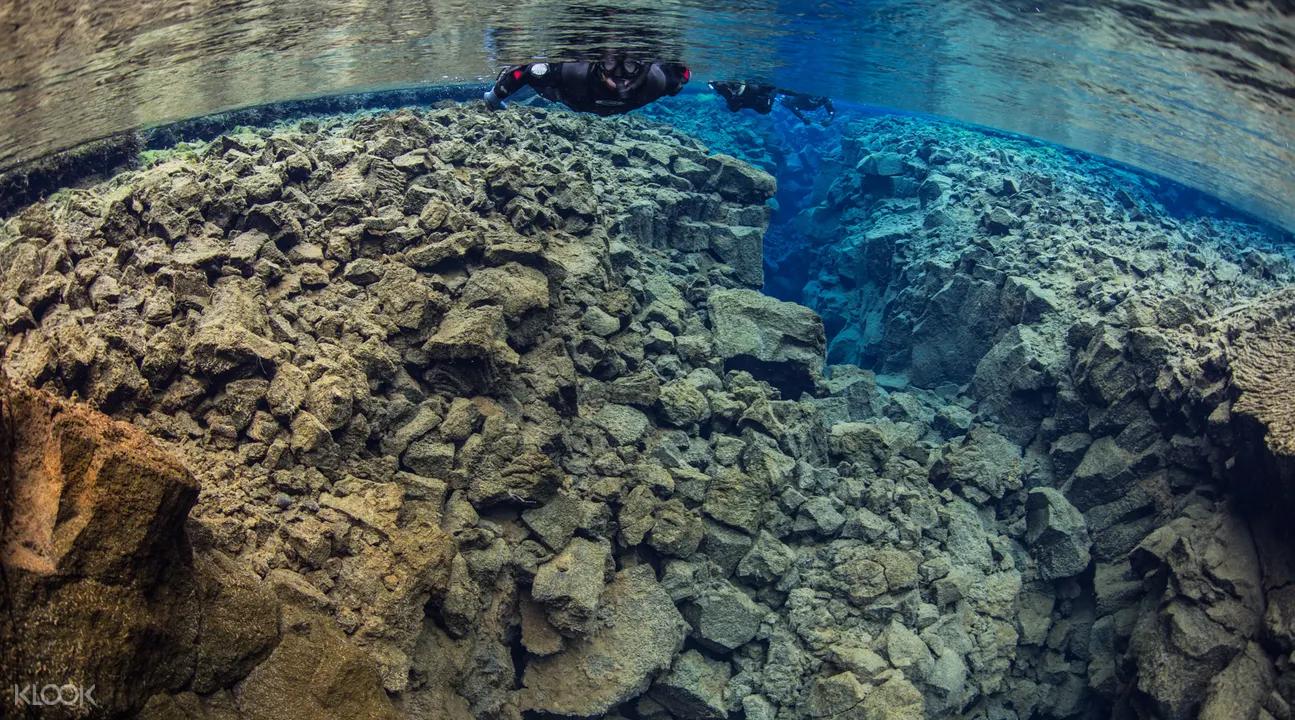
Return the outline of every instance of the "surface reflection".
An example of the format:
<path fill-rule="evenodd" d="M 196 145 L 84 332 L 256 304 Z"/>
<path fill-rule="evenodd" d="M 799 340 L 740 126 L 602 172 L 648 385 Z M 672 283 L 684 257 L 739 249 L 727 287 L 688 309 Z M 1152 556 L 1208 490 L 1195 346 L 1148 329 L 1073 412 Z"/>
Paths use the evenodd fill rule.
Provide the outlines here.
<path fill-rule="evenodd" d="M 249 105 L 333 94 L 492 79 L 499 66 L 538 58 L 576 59 L 616 46 L 653 59 L 687 61 L 700 79 L 742 78 L 869 104 L 960 119 L 1042 138 L 1094 152 L 1180 180 L 1290 228 L 1295 227 L 1295 154 L 1289 145 L 1295 132 L 1295 5 L 1288 0 L 1180 3 L 1152 0 L 1039 0 L 1009 3 L 986 0 L 881 0 L 804 3 L 787 0 L 632 0 L 616 3 L 587 0 L 416 1 L 196 0 L 190 2 L 49 0 L 10 2 L 0 5 L 0 168 L 118 131 Z"/>

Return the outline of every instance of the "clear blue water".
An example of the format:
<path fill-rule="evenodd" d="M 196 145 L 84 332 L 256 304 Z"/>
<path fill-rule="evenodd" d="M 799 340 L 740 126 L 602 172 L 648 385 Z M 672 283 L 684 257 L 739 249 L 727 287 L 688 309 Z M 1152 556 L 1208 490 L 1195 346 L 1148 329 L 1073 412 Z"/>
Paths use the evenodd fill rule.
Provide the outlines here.
<path fill-rule="evenodd" d="M 0 5 L 0 168 L 113 133 L 239 107 L 332 94 L 489 81 L 501 65 L 538 58 L 572 58 L 610 47 L 691 64 L 698 80 L 739 78 L 833 96 L 868 106 L 931 114 L 1036 137 L 1108 157 L 1182 182 L 1287 228 L 1295 228 L 1295 60 L 1295 9 L 1287 2 L 1108 0 L 1005 2 L 982 0 L 882 0 L 803 3 L 784 0 L 633 2 L 579 0 L 490 3 L 444 0 L 422 3 L 322 3 L 311 0 L 175 3 L 107 1 L 88 11 L 69 2 Z"/>

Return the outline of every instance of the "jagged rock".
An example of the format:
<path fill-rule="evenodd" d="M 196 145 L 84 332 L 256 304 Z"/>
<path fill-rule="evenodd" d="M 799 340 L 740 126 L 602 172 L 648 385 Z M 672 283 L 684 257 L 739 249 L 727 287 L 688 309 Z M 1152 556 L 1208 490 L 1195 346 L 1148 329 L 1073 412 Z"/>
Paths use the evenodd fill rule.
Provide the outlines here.
<path fill-rule="evenodd" d="M 590 637 L 570 643 L 564 652 L 527 663 L 518 700 L 522 709 L 582 717 L 599 715 L 641 694 L 659 672 L 669 667 L 674 656 L 683 646 L 687 625 L 664 590 L 656 581 L 651 566 L 642 565 L 619 572 L 603 596 L 609 617 Z"/>
<path fill-rule="evenodd" d="M 709 419 L 712 410 L 705 395 L 687 380 L 677 380 L 661 386 L 659 400 L 661 407 L 661 415 L 667 424 L 677 427 L 685 427 Z"/>
<path fill-rule="evenodd" d="M 765 484 L 752 477 L 732 468 L 723 469 L 712 479 L 702 508 L 708 516 L 754 535 L 758 531 L 764 503 L 768 498 L 770 490 Z"/>
<path fill-rule="evenodd" d="M 466 398 L 455 398 L 451 403 L 440 425 L 440 431 L 443 438 L 451 442 L 461 442 L 465 440 L 478 430 L 485 416 L 477 404 Z"/>
<path fill-rule="evenodd" d="M 696 552 L 704 537 L 705 528 L 702 519 L 688 509 L 681 500 L 674 498 L 660 505 L 655 511 L 654 519 L 650 533 L 647 539 L 649 545 L 664 555 L 685 558 Z"/>
<path fill-rule="evenodd" d="M 551 625 L 542 607 L 524 594 L 519 602 L 521 619 L 522 642 L 527 651 L 539 657 L 549 656 L 562 651 L 566 646 L 566 638 Z"/>
<path fill-rule="evenodd" d="M 810 499 L 801 507 L 796 527 L 798 529 L 812 530 L 823 536 L 828 537 L 835 535 L 845 522 L 845 517 L 836 509 L 827 497 L 816 497 Z"/>
<path fill-rule="evenodd" d="M 271 339 L 270 325 L 263 299 L 265 288 L 256 282 L 234 277 L 226 277 L 217 282 L 214 288 L 210 305 L 199 320 L 189 348 L 189 360 L 195 369 L 208 375 L 220 375 L 245 365 L 260 363 L 264 366 L 274 367 L 283 356 L 283 349 Z"/>
<path fill-rule="evenodd" d="M 514 318 L 532 310 L 547 308 L 550 300 L 547 278 L 537 270 L 514 262 L 498 267 L 480 269 L 473 273 L 464 287 L 460 299 L 468 305 L 497 304 L 502 308 L 505 317 Z"/>
<path fill-rule="evenodd" d="M 134 578 L 151 583 L 174 555 L 174 538 L 180 536 L 186 515 L 197 499 L 198 483 L 180 463 L 160 451 L 141 432 L 83 408 L 64 403 L 42 392 L 10 387 L 3 402 L 13 421 L 9 428 L 14 457 L 25 459 L 25 464 L 14 467 L 10 493 L 11 500 L 26 509 L 20 522 L 12 522 L 7 535 L 6 564 L 37 576 L 87 577 L 115 583 Z M 56 467 L 75 474 L 65 480 L 52 469 Z"/>
<path fill-rule="evenodd" d="M 1035 488 L 1030 491 L 1026 502 L 1027 526 L 1025 538 L 1037 563 L 1040 576 L 1047 581 L 1073 576 L 1082 572 L 1089 565 L 1091 542 L 1083 515 L 1057 490 L 1050 488 Z"/>
<path fill-rule="evenodd" d="M 353 395 L 347 381 L 337 375 L 325 375 L 309 385 L 305 398 L 305 408 L 330 431 L 339 430 L 349 422 L 353 413 Z"/>
<path fill-rule="evenodd" d="M 1007 209 L 1000 207 L 996 207 L 985 215 L 983 222 L 987 230 L 992 233 L 998 235 L 1005 235 L 1011 230 L 1017 228 L 1022 224 L 1020 219 Z"/>
<path fill-rule="evenodd" d="M 560 493 L 541 507 L 527 510 L 522 513 L 522 519 L 539 537 L 544 544 L 554 551 L 561 551 L 567 544 L 583 521 L 585 513 L 580 500 L 564 493 Z"/>
<path fill-rule="evenodd" d="M 970 430 L 962 444 L 947 451 L 939 463 L 932 471 L 933 478 L 942 477 L 945 484 L 957 484 L 970 499 L 1001 498 L 1007 492 L 1021 488 L 1022 467 L 1020 449 L 1001 435 L 982 427 Z"/>
<path fill-rule="evenodd" d="M 255 668 L 234 690 L 244 717 L 268 720 L 296 713 L 306 713 L 313 717 L 330 720 L 346 718 L 400 718 L 383 689 L 376 668 L 366 652 L 355 646 L 324 619 L 301 619 L 293 632 L 287 633 L 265 662 Z"/>
<path fill-rule="evenodd" d="M 631 446 L 637 443 L 647 431 L 650 425 L 648 418 L 641 412 L 629 406 L 607 403 L 591 419 L 606 431 L 608 435 L 618 446 Z"/>
<path fill-rule="evenodd" d="M 805 307 L 791 303 L 785 303 L 750 290 L 715 290 L 708 297 L 710 317 L 714 329 L 716 348 L 729 369 L 747 370 L 757 377 L 790 390 L 810 390 L 821 375 L 822 358 L 826 343 L 821 319 Z"/>
<path fill-rule="evenodd" d="M 764 286 L 763 227 L 719 226 L 710 235 L 710 248 L 721 261 L 733 267 L 736 279 L 745 285 L 755 288 L 760 288 Z"/>
<path fill-rule="evenodd" d="M 925 680 L 935 667 L 935 661 L 926 643 L 918 636 L 896 619 L 892 619 L 885 632 L 885 647 L 887 655 L 892 665 L 904 672 L 911 682 Z"/>
<path fill-rule="evenodd" d="M 608 402 L 630 405 L 640 407 L 651 407 L 659 400 L 661 392 L 661 384 L 655 375 L 644 372 L 618 378 L 604 387 Z"/>
<path fill-rule="evenodd" d="M 810 690 L 806 708 L 810 717 L 846 720 L 863 720 L 867 717 L 863 707 L 863 701 L 872 689 L 862 684 L 854 673 L 846 671 L 829 677 L 819 679 Z"/>
<path fill-rule="evenodd" d="M 711 174 L 713 187 L 726 200 L 755 204 L 764 202 L 775 195 L 777 191 L 776 181 L 771 175 L 733 157 L 721 154 L 709 156 L 706 160 L 706 166 Z"/>
<path fill-rule="evenodd" d="M 591 306 L 586 309 L 581 321 L 582 327 L 602 337 L 613 335 L 621 330 L 621 323 L 619 319 L 607 313 L 598 306 Z"/>
<path fill-rule="evenodd" d="M 720 720 L 728 716 L 724 699 L 724 693 L 730 678 L 730 670 L 727 663 L 706 658 L 695 650 L 689 650 L 678 656 L 669 672 L 652 684 L 651 697 L 681 720 Z"/>
<path fill-rule="evenodd" d="M 278 602 L 255 574 L 220 554 L 215 552 L 195 557 L 199 590 L 202 601 L 202 631 L 199 636 L 194 676 L 190 686 L 198 693 L 211 693 L 245 677 L 280 641 Z"/>
<path fill-rule="evenodd" d="M 787 573 L 794 558 L 794 553 L 790 548 L 768 533 L 762 531 L 749 552 L 742 558 L 737 567 L 737 572 L 740 577 L 746 580 L 764 584 L 776 582 Z"/>
<path fill-rule="evenodd" d="M 1056 350 L 1057 343 L 1048 341 L 1044 336 L 1024 325 L 1016 325 L 1007 331 L 979 362 L 971 382 L 970 393 L 979 400 L 982 409 L 991 413 L 999 422 L 998 432 L 1017 444 L 1028 445 L 1042 420 L 1052 411 L 1050 396 L 1064 372 L 1064 362 L 1067 358 Z"/>
<path fill-rule="evenodd" d="M 909 375 L 912 383 L 919 387 L 933 387 L 945 382 L 960 384 L 971 381 L 978 363 L 995 343 L 1000 323 L 1001 290 L 995 283 L 959 273 L 955 275 L 932 295 L 919 322 L 912 328 Z"/>
<path fill-rule="evenodd" d="M 693 627 L 696 638 L 709 648 L 721 652 L 732 651 L 753 639 L 767 610 L 758 605 L 739 589 L 726 583 L 716 589 L 704 591 L 685 607 L 684 616 Z"/>
<path fill-rule="evenodd" d="M 902 157 L 896 153 L 890 152 L 870 154 L 860 162 L 857 169 L 865 175 L 882 176 L 894 176 L 901 175 L 904 171 L 904 162 Z"/>
<path fill-rule="evenodd" d="M 549 622 L 560 632 L 570 637 L 578 637 L 590 631 L 604 586 L 610 551 L 607 546 L 580 538 L 573 538 L 564 550 L 552 560 L 539 567 L 531 590 L 534 600 L 547 608 Z"/>
<path fill-rule="evenodd" d="M 445 316 L 435 334 L 427 342 L 424 348 L 431 358 L 448 361 L 465 361 L 478 360 L 507 366 L 516 365 L 520 359 L 517 353 L 507 344 L 503 310 L 497 306 L 485 306 L 476 308 L 453 310 Z"/>

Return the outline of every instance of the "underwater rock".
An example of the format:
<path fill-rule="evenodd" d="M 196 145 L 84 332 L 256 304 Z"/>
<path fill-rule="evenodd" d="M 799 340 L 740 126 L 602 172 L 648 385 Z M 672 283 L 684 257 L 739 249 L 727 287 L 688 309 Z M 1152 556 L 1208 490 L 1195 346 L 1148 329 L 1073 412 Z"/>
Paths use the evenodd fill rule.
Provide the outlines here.
<path fill-rule="evenodd" d="M 720 720 L 728 716 L 723 694 L 730 680 L 730 670 L 727 663 L 705 657 L 695 650 L 688 650 L 678 657 L 669 671 L 653 684 L 650 696 L 677 717 L 686 720 Z"/>
<path fill-rule="evenodd" d="M 1087 567 L 1091 559 L 1090 550 L 1091 542 L 1083 515 L 1059 492 L 1051 488 L 1035 488 L 1030 491 L 1026 504 L 1027 524 L 1025 538 L 1038 565 L 1040 577 L 1047 581 L 1077 575 Z"/>
<path fill-rule="evenodd" d="M 714 290 L 707 299 L 714 328 L 716 349 L 729 368 L 743 370 L 791 392 L 810 391 L 821 376 L 822 357 L 826 343 L 821 320 L 816 314 L 799 305 L 778 301 L 751 290 Z"/>
<path fill-rule="evenodd" d="M 570 643 L 565 651 L 527 663 L 519 701 L 523 709 L 580 717 L 598 715 L 641 694 L 656 674 L 670 666 L 672 658 L 682 648 L 687 626 L 667 594 L 656 581 L 649 566 L 642 566 L 620 571 L 607 588 L 602 600 L 608 609 L 607 622 L 587 638 Z"/>
<path fill-rule="evenodd" d="M 1281 544 L 1228 523 L 1271 498 L 1280 498 L 1284 326 L 1289 300 L 1252 300 L 1292 279 L 1284 250 L 1238 222 L 1169 211 L 1138 181 L 1095 160 L 914 118 L 843 116 L 831 129 L 733 124 L 723 105 L 686 95 L 656 107 L 734 157 L 711 157 L 695 139 L 639 116 L 606 121 L 522 105 L 496 116 L 458 105 L 303 122 L 169 153 L 110 188 L 73 189 L 0 226 L 7 367 L 14 377 L 127 417 L 184 456 L 205 487 L 188 526 L 197 580 L 169 565 L 148 591 L 169 635 L 153 644 L 151 672 L 111 707 L 165 713 L 240 712 L 241 686 L 260 699 L 284 680 L 284 698 L 316 713 L 488 718 L 534 715 L 801 719 L 821 712 L 870 717 L 1160 716 L 1280 710 L 1290 671 Z M 770 291 L 803 307 L 758 294 L 767 258 Z"/>
<path fill-rule="evenodd" d="M 575 537 L 553 560 L 539 566 L 531 590 L 532 597 L 547 609 L 549 622 L 560 632 L 571 638 L 587 633 L 594 618 L 604 586 L 606 568 L 610 560 L 608 546 Z"/>

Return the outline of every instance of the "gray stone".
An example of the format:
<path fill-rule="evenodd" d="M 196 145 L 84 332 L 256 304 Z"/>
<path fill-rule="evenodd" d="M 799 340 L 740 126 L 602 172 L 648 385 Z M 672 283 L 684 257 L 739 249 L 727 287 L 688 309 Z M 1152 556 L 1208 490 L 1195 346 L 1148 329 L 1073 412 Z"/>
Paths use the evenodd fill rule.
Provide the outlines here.
<path fill-rule="evenodd" d="M 343 274 L 346 280 L 361 285 L 369 285 L 381 279 L 383 274 L 383 268 L 381 264 L 371 259 L 362 258 L 349 263 L 346 267 Z"/>
<path fill-rule="evenodd" d="M 1021 220 L 1015 215 L 1005 208 L 1000 207 L 996 207 L 984 216 L 984 223 L 986 228 L 990 233 L 998 235 L 1005 235 L 1011 230 L 1021 225 Z"/>
<path fill-rule="evenodd" d="M 648 537 L 648 544 L 664 555 L 685 558 L 697 551 L 703 539 L 705 527 L 701 518 L 687 508 L 677 497 L 662 504 L 655 510 L 655 521 Z"/>
<path fill-rule="evenodd" d="M 567 545 L 580 525 L 584 516 L 581 500 L 561 492 L 540 508 L 528 509 L 522 513 L 522 519 L 548 548 L 554 551 L 559 551 Z"/>
<path fill-rule="evenodd" d="M 769 499 L 770 493 L 768 485 L 733 468 L 724 468 L 711 480 L 702 509 L 709 516 L 724 523 L 743 530 L 750 534 L 755 534 L 759 529 L 765 501 Z"/>
<path fill-rule="evenodd" d="M 826 342 L 821 318 L 811 310 L 798 304 L 783 302 L 754 291 L 740 290 L 713 290 L 708 297 L 709 312 L 714 331 L 716 348 L 730 369 L 743 369 L 791 393 L 812 389 L 816 380 L 820 377 Z"/>
<path fill-rule="evenodd" d="M 539 567 L 532 588 L 532 597 L 547 609 L 549 622 L 567 637 L 575 637 L 585 634 L 591 629 L 605 582 L 605 574 L 610 552 L 606 545 L 574 537 L 564 550 L 553 559 Z"/>
<path fill-rule="evenodd" d="M 839 530 L 846 520 L 844 516 L 835 508 L 829 498 L 820 496 L 809 499 L 800 509 L 800 515 L 808 520 L 815 531 L 824 536 L 832 536 Z"/>
<path fill-rule="evenodd" d="M 719 154 L 706 157 L 706 165 L 711 174 L 712 186 L 725 200 L 743 202 L 750 204 L 760 204 L 774 196 L 777 190 L 777 185 L 773 176 L 743 161 L 727 155 Z"/>
<path fill-rule="evenodd" d="M 795 555 L 790 548 L 768 532 L 761 531 L 751 550 L 740 561 L 736 570 L 739 577 L 750 582 L 765 584 L 777 583 L 790 569 Z"/>
<path fill-rule="evenodd" d="M 943 475 L 947 483 L 960 485 L 968 499 L 975 501 L 991 498 L 1002 498 L 1006 492 L 1021 488 L 1023 471 L 1020 448 L 1001 435 L 985 428 L 979 427 L 970 430 L 963 443 L 947 451 L 934 471 L 937 476 Z M 968 489 L 981 491 L 985 497 L 974 496 Z"/>
<path fill-rule="evenodd" d="M 918 682 L 926 679 L 934 669 L 935 661 L 926 643 L 916 634 L 896 619 L 892 619 L 885 633 L 885 646 L 888 658 L 893 666 L 901 670 L 911 681 Z"/>
<path fill-rule="evenodd" d="M 677 427 L 687 427 L 710 418 L 711 409 L 706 396 L 691 383 L 685 380 L 677 380 L 661 386 L 659 400 L 661 407 L 661 417 L 669 425 Z"/>
<path fill-rule="evenodd" d="M 455 448 L 452 444 L 431 442 L 424 440 L 412 443 L 402 456 L 402 464 L 413 472 L 423 476 L 435 478 L 444 478 L 453 468 L 455 453 Z"/>
<path fill-rule="evenodd" d="M 696 638 L 708 648 L 721 652 L 732 651 L 752 640 L 758 631 L 759 625 L 767 610 L 756 603 L 740 590 L 726 582 L 717 589 L 704 591 L 685 607 L 684 616 L 693 627 Z"/>
<path fill-rule="evenodd" d="M 484 417 L 479 407 L 469 399 L 459 397 L 452 401 L 444 419 L 440 425 L 440 431 L 443 438 L 450 442 L 462 442 L 479 429 Z"/>
<path fill-rule="evenodd" d="M 1038 566 L 1040 577 L 1050 580 L 1074 576 L 1083 571 L 1091 560 L 1090 550 L 1091 542 L 1083 515 L 1057 490 L 1050 488 L 1035 488 L 1030 491 L 1026 504 L 1027 524 L 1025 539 Z"/>
<path fill-rule="evenodd" d="M 589 306 L 583 316 L 581 322 L 583 328 L 602 337 L 606 337 L 620 331 L 621 327 L 620 320 L 604 311 L 599 306 Z"/>
<path fill-rule="evenodd" d="M 866 720 L 863 703 L 872 688 L 863 684 L 853 672 L 846 671 L 827 677 L 822 677 L 817 680 L 809 691 L 806 706 L 809 718 L 830 718 L 834 720 Z"/>
<path fill-rule="evenodd" d="M 753 545 L 753 540 L 747 535 L 714 522 L 706 522 L 703 541 L 700 550 L 727 575 L 733 573 L 738 565 Z"/>
<path fill-rule="evenodd" d="M 677 658 L 669 672 L 660 678 L 652 685 L 651 696 L 680 720 L 720 720 L 728 716 L 724 696 L 730 677 L 730 669 L 728 663 L 707 658 L 695 650 L 688 650 Z"/>
<path fill-rule="evenodd" d="M 964 435 L 972 425 L 973 417 L 972 413 L 959 405 L 946 405 L 936 412 L 933 425 L 935 430 L 948 438 Z"/>
<path fill-rule="evenodd" d="M 764 285 L 763 262 L 763 244 L 764 228 L 724 225 L 718 225 L 710 235 L 710 248 L 721 261 L 733 267 L 735 276 L 742 284 L 755 288 L 760 288 Z"/>
<path fill-rule="evenodd" d="M 517 354 L 506 342 L 507 333 L 503 310 L 497 306 L 486 306 L 476 308 L 451 310 L 445 317 L 436 332 L 424 346 L 424 351 L 433 359 L 447 361 L 460 361 L 481 360 L 508 366 L 516 365 L 519 359 Z"/>
<path fill-rule="evenodd" d="M 842 530 L 842 537 L 873 542 L 884 536 L 891 527 L 891 523 L 876 514 L 867 508 L 858 508 L 851 513 Z"/>
<path fill-rule="evenodd" d="M 742 699 L 742 707 L 746 720 L 776 720 L 776 707 L 762 695 L 748 695 Z"/>
<path fill-rule="evenodd" d="M 647 431 L 650 425 L 648 418 L 640 411 L 630 406 L 607 403 L 592 418 L 597 425 L 606 431 L 613 443 L 619 446 L 633 446 L 640 440 Z"/>
<path fill-rule="evenodd" d="M 858 170 L 866 175 L 879 176 L 894 176 L 901 175 L 904 171 L 904 159 L 898 154 L 893 152 L 871 153 L 859 163 Z"/>

